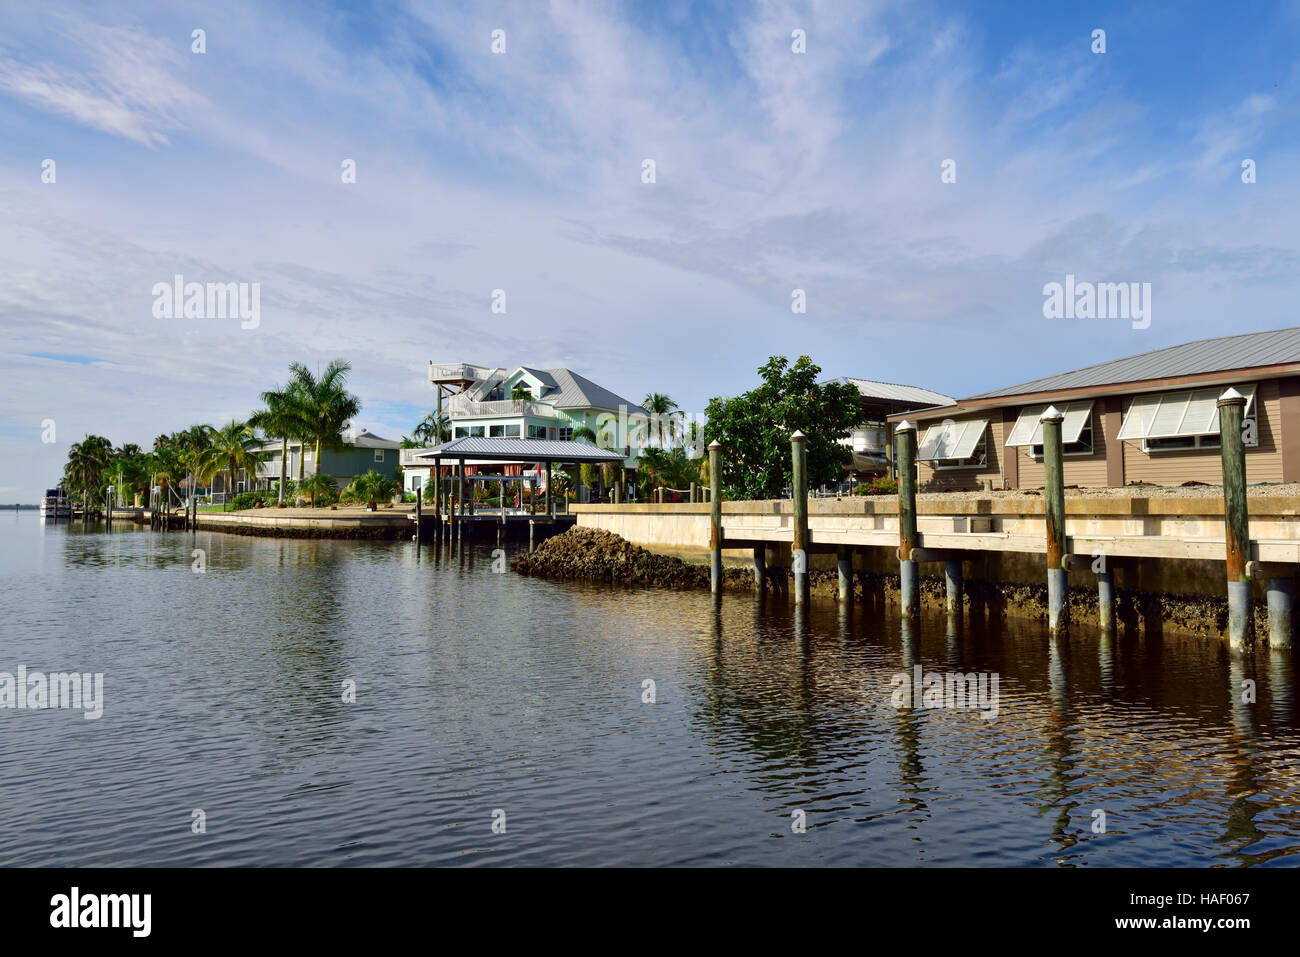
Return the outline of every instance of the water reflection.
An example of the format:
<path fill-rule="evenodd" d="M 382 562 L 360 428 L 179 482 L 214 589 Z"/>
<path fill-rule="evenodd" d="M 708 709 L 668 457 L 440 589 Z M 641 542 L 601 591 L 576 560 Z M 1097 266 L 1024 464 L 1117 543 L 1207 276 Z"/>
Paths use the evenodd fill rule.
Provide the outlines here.
<path fill-rule="evenodd" d="M 883 601 L 851 607 L 740 590 L 723 596 L 536 581 L 491 571 L 494 544 L 266 539 L 90 525 L 49 529 L 21 519 L 0 526 L 0 567 L 12 587 L 0 595 L 12 652 L 32 667 L 104 670 L 108 692 L 101 722 L 72 721 L 63 713 L 5 713 L 0 863 L 235 864 L 914 864 L 1209 865 L 1293 862 L 1300 844 L 1296 760 L 1300 755 L 1291 652 L 1238 657 L 1207 641 L 1099 636 L 1081 628 L 1053 642 L 1038 623 L 991 624 L 982 613 L 898 618 Z M 997 674 L 998 713 L 892 701 L 893 678 L 916 670 L 947 675 Z M 193 843 L 159 825 L 182 807 L 219 808 L 219 838 Z M 493 841 L 486 814 L 507 807 L 510 839 Z M 638 697 L 646 676 L 660 689 L 653 707 Z M 791 832 L 791 810 L 807 812 L 808 833 Z M 207 572 L 192 571 L 192 550 L 206 552 Z M 1093 833 L 1094 810 L 1106 811 L 1107 830 Z"/>

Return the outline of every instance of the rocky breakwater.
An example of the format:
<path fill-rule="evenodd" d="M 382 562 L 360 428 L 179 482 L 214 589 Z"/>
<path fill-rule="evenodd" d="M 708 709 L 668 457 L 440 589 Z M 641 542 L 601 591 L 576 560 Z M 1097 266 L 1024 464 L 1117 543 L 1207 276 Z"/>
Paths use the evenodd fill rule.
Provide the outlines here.
<path fill-rule="evenodd" d="M 705 565 L 687 563 L 678 558 L 656 554 L 605 530 L 576 526 L 561 534 L 548 539 L 532 552 L 523 554 L 512 563 L 512 570 L 529 576 L 557 580 L 576 580 L 647 585 L 683 589 L 709 589 L 709 569 Z M 733 568 L 723 571 L 728 587 L 742 585 L 752 588 L 752 573 L 745 569 Z"/>

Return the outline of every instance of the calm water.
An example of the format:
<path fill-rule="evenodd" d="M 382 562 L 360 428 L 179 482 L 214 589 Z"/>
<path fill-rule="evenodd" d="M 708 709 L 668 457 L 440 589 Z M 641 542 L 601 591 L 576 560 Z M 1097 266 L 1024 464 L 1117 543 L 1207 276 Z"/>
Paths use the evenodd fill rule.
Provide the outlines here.
<path fill-rule="evenodd" d="M 0 710 L 0 865 L 725 865 L 1283 865 L 1300 863 L 1300 731 L 1290 655 L 1237 663 L 1216 646 L 1182 640 L 1105 642 L 1086 634 L 1055 647 L 1035 625 L 949 630 L 943 618 L 925 619 L 906 642 L 898 622 L 821 604 L 799 614 L 783 602 L 728 595 L 716 611 L 708 595 L 553 584 L 493 572 L 489 547 L 454 558 L 412 544 L 300 541 L 43 525 L 33 512 L 0 516 L 2 670 L 104 672 L 104 717 L 89 721 L 74 710 Z M 918 663 L 928 671 L 997 672 L 1001 701 L 995 721 L 968 710 L 892 708 L 889 677 Z M 1242 680 L 1257 682 L 1257 703 L 1240 704 Z M 192 548 L 206 551 L 207 572 L 192 571 Z M 206 834 L 191 833 L 193 810 L 206 813 Z M 343 681 L 356 681 L 357 702 L 342 702 Z M 1096 809 L 1106 812 L 1106 833 L 1092 833 Z M 655 681 L 656 703 L 642 703 L 645 680 Z M 505 833 L 492 833 L 494 810 L 505 811 Z M 792 832 L 793 811 L 805 814 L 806 833 Z"/>

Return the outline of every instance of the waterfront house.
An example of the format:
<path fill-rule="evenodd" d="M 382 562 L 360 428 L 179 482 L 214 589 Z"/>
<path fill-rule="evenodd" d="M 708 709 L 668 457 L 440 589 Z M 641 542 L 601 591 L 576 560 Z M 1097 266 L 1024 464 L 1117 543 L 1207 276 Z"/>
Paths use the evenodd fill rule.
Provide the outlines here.
<path fill-rule="evenodd" d="M 1251 483 L 1300 482 L 1300 327 L 1190 342 L 993 390 L 928 409 L 888 416 L 892 428 L 905 418 L 917 426 L 918 481 L 924 490 L 1039 489 L 1044 483 L 1039 417 L 1049 404 L 1063 413 L 1064 479 L 1066 486 L 1178 485 L 1190 482 L 1218 484 L 1222 478 L 1216 400 L 1230 386 L 1245 395 L 1247 481 Z"/>
<path fill-rule="evenodd" d="M 840 377 L 829 381 L 854 385 L 860 392 L 863 415 L 860 426 L 840 442 L 852 448 L 852 470 L 860 477 L 887 474 L 890 470 L 888 416 L 930 407 L 950 405 L 956 401 L 953 397 L 922 388 L 851 377 Z"/>
<path fill-rule="evenodd" d="M 436 411 L 449 417 L 453 439 L 472 438 L 524 439 L 570 441 L 576 428 L 591 428 L 601 445 L 623 450 L 625 469 L 636 468 L 636 446 L 645 439 L 638 432 L 638 422 L 648 414 L 642 407 L 566 368 L 539 369 L 530 367 L 492 368 L 463 363 L 429 363 L 428 377 L 437 394 Z M 430 459 L 419 457 L 419 449 L 405 449 L 402 453 L 406 490 L 413 491 L 426 483 Z M 519 474 L 524 462 L 503 464 L 504 474 Z"/>
<path fill-rule="evenodd" d="M 322 448 L 320 471 L 332 478 L 340 490 L 357 477 L 372 470 L 390 479 L 395 479 L 400 457 L 400 443 L 361 429 L 344 435 L 344 446 L 339 449 Z M 264 442 L 257 450 L 265 458 L 258 469 L 254 488 L 274 489 L 280 478 L 281 441 Z M 297 479 L 301 458 L 305 476 L 315 473 L 314 445 L 290 441 L 286 472 L 291 481 Z M 249 486 L 245 473 L 241 469 L 235 489 L 236 493 L 247 490 Z M 224 490 L 224 475 L 220 474 L 214 480 L 213 492 L 220 495 Z"/>

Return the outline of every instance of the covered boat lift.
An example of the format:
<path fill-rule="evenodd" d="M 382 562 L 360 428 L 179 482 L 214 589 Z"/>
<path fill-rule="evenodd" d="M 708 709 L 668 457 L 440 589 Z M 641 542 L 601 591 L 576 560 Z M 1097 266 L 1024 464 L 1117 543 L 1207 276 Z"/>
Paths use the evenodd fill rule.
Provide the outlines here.
<path fill-rule="evenodd" d="M 555 497 L 553 493 L 552 472 L 554 466 L 611 463 L 623 463 L 623 453 L 599 448 L 588 443 L 565 440 L 494 438 L 473 436 L 460 438 L 433 448 L 411 452 L 411 458 L 426 460 L 430 463 L 433 476 L 439 477 L 443 464 L 453 464 L 457 467 L 453 494 L 439 479 L 434 503 L 436 527 L 441 530 L 445 521 L 452 535 L 460 537 L 463 531 L 462 524 L 475 519 L 472 496 L 466 509 L 466 481 L 521 481 L 535 485 L 535 476 L 510 476 L 498 475 L 467 477 L 465 471 L 467 466 L 500 465 L 535 465 L 538 472 L 544 465 L 548 495 L 548 523 L 556 522 Z M 485 517 L 504 526 L 509 519 L 503 502 L 498 514 Z M 417 497 L 417 527 L 420 520 L 423 491 L 422 487 Z M 535 511 L 520 517 L 535 522 Z"/>

